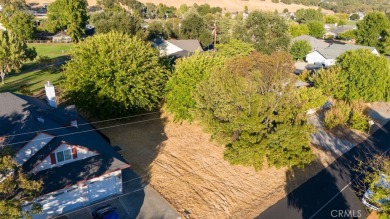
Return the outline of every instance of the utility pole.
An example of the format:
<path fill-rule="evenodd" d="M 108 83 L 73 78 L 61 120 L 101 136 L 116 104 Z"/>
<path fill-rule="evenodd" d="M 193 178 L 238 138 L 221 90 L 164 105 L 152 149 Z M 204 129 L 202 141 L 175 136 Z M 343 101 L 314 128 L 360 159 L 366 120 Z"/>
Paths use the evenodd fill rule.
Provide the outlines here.
<path fill-rule="evenodd" d="M 216 45 L 217 33 L 217 29 L 216 22 L 214 22 L 214 32 L 213 30 L 214 36 L 214 51 L 216 51 Z"/>

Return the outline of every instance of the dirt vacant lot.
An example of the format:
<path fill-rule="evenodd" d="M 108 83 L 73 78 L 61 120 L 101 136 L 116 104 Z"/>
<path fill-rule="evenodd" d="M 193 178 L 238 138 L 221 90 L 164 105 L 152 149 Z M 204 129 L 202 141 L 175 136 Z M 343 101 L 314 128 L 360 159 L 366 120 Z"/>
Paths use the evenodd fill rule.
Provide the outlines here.
<path fill-rule="evenodd" d="M 124 125 L 116 128 L 105 129 L 101 131 L 111 138 L 111 143 L 122 148 L 120 152 L 130 163 L 135 171 L 139 174 L 161 194 L 182 214 L 185 209 L 191 213 L 191 218 L 252 218 L 272 205 L 324 167 L 320 162 L 315 162 L 304 171 L 295 169 L 291 170 L 271 168 L 266 168 L 257 172 L 253 168 L 231 165 L 223 159 L 223 147 L 210 140 L 210 135 L 206 134 L 198 124 L 189 124 L 185 122 L 181 124 L 172 122 L 172 118 L 163 112 L 127 120 L 96 124 L 97 128 L 113 125 Z M 126 125 L 122 124 L 145 120 L 149 121 Z M 323 153 L 318 149 L 316 153 Z"/>

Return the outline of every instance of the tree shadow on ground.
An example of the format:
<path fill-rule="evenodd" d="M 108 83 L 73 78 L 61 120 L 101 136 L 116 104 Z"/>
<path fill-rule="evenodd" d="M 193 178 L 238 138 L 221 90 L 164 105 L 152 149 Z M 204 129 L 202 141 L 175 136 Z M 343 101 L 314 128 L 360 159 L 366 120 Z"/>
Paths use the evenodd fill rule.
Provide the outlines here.
<path fill-rule="evenodd" d="M 164 127 L 167 119 L 161 117 L 161 112 L 157 111 L 148 113 L 144 113 L 144 115 L 121 119 L 116 119 L 105 122 L 100 122 L 93 125 L 101 131 L 106 136 L 110 139 L 112 145 L 117 147 L 118 153 L 122 155 L 131 165 L 131 169 L 135 171 L 143 181 L 144 185 L 150 183 L 151 173 L 151 166 L 153 162 L 163 148 L 164 146 L 164 141 L 168 139 L 165 134 Z M 113 128 L 103 128 L 111 126 Z"/>

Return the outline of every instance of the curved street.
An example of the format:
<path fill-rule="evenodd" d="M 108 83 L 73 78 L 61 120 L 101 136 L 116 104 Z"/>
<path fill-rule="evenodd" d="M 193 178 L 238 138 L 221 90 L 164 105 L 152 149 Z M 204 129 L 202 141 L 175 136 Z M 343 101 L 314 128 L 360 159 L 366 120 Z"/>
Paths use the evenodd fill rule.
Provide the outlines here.
<path fill-rule="evenodd" d="M 363 177 L 361 174 L 353 171 L 359 161 L 365 161 L 374 155 L 380 155 L 389 150 L 390 142 L 390 123 L 387 123 L 383 128 L 372 134 L 369 139 L 362 142 L 340 157 L 330 165 L 272 206 L 258 216 L 257 219 L 271 219 L 275 218 L 280 219 L 315 219 L 338 218 L 367 218 L 369 212 L 366 211 L 364 206 L 361 201 L 361 197 L 357 196 L 354 189 L 359 178 Z M 296 169 L 297 172 L 305 170 Z"/>

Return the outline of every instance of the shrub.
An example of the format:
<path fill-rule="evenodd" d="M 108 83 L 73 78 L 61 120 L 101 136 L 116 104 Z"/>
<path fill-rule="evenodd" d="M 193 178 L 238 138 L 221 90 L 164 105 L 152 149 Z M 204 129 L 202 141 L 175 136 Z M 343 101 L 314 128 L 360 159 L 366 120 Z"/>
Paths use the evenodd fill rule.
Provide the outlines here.
<path fill-rule="evenodd" d="M 336 102 L 336 103 L 332 108 L 325 112 L 325 116 L 324 123 L 325 128 L 330 130 L 340 125 L 346 125 L 349 120 L 351 112 L 351 108 L 349 104 L 346 102 L 341 100 Z"/>
<path fill-rule="evenodd" d="M 370 126 L 369 123 L 369 118 L 366 114 L 366 107 L 363 102 L 364 101 L 355 101 L 351 103 L 352 113 L 350 118 L 348 122 L 349 127 L 353 129 L 359 130 L 365 132 L 367 132 Z"/>
<path fill-rule="evenodd" d="M 40 55 L 40 57 L 39 55 L 36 61 L 41 64 L 52 64 L 52 59 L 48 56 L 44 56 Z"/>
<path fill-rule="evenodd" d="M 26 84 L 22 84 L 20 87 L 19 92 L 24 95 L 28 95 L 28 96 L 32 95 L 32 93 L 28 85 Z"/>

